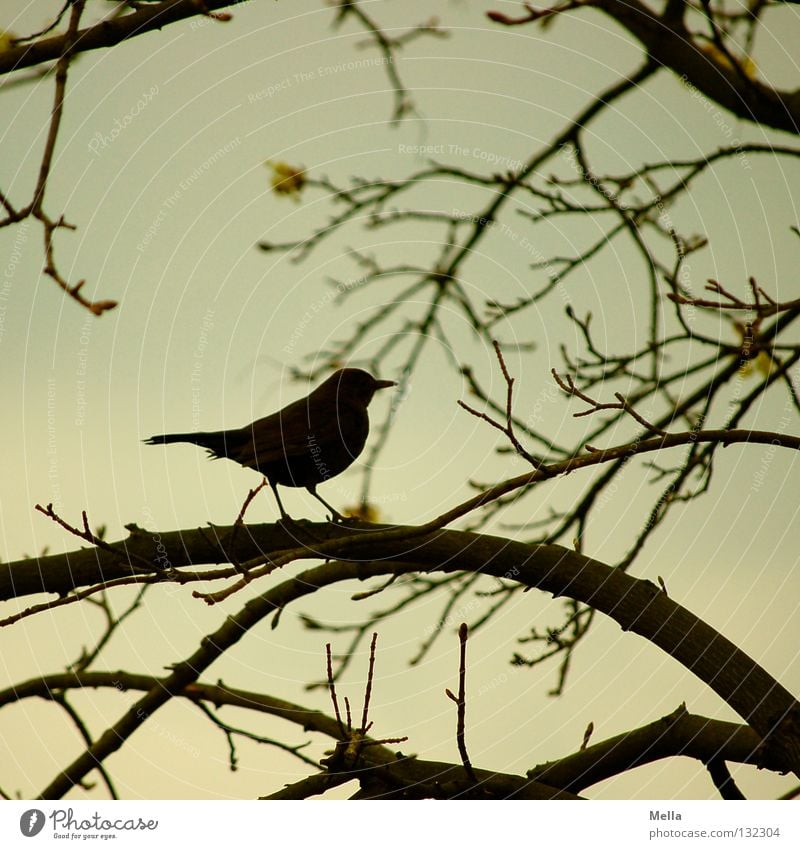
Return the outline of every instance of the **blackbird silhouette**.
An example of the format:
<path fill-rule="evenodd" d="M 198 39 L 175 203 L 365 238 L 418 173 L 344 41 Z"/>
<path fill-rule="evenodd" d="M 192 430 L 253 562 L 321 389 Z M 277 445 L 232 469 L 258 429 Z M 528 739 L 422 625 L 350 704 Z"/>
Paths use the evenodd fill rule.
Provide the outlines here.
<path fill-rule="evenodd" d="M 294 402 L 277 412 L 238 429 L 204 432 L 167 434 L 152 436 L 144 444 L 191 443 L 205 448 L 213 459 L 225 457 L 263 474 L 273 490 L 282 518 L 289 519 L 278 494 L 277 486 L 304 487 L 331 512 L 333 518 L 341 518 L 340 514 L 316 492 L 317 485 L 339 474 L 351 465 L 363 450 L 369 431 L 368 406 L 376 391 L 396 385 L 394 381 L 377 379 L 367 372 L 357 368 L 345 368 L 335 372 L 307 396 Z"/>

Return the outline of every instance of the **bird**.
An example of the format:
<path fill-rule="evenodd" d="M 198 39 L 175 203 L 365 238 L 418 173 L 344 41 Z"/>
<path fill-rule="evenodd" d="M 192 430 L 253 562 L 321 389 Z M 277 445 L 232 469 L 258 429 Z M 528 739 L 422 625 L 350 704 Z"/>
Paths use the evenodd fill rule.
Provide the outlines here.
<path fill-rule="evenodd" d="M 303 487 L 329 510 L 333 520 L 341 520 L 342 516 L 316 492 L 317 485 L 339 474 L 349 467 L 363 450 L 369 433 L 369 421 L 367 408 L 377 391 L 397 385 L 394 381 L 377 379 L 365 370 L 350 367 L 337 370 L 307 396 L 292 403 L 277 412 L 237 429 L 203 432 L 162 434 L 149 437 L 143 442 L 148 445 L 180 443 L 190 443 L 205 448 L 212 459 L 227 458 L 261 473 L 266 479 L 274 493 L 283 520 L 291 520 L 284 508 L 278 493 L 278 486 Z"/>

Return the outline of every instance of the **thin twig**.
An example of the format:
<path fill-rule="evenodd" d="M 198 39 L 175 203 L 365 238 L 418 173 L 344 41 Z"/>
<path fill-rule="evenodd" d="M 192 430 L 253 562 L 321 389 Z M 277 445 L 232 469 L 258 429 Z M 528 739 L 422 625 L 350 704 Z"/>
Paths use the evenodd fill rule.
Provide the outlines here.
<path fill-rule="evenodd" d="M 83 525 L 83 530 L 70 525 L 54 511 L 52 503 L 49 503 L 46 508 L 37 503 L 34 508 L 49 518 L 73 535 L 112 554 L 131 567 L 132 572 L 143 574 L 153 572 L 154 564 L 139 555 L 126 553 L 126 556 L 93 533 L 89 526 L 87 513 L 84 509 L 81 514 Z M 139 569 L 131 562 L 131 557 L 142 565 Z"/>
<path fill-rule="evenodd" d="M 616 403 L 601 403 L 592 398 L 578 388 L 569 374 L 566 375 L 566 381 L 559 376 L 555 368 L 550 371 L 557 385 L 568 395 L 576 397 L 590 405 L 590 409 L 572 414 L 575 418 L 591 415 L 602 410 L 623 410 L 649 431 L 663 436 L 667 436 L 667 431 L 651 423 L 638 413 L 634 408 L 624 397 L 621 393 L 615 391 Z"/>
<path fill-rule="evenodd" d="M 327 642 L 326 647 L 327 671 L 328 685 L 332 703 L 334 708 L 335 715 L 341 734 L 343 740 L 346 735 L 346 731 L 340 713 L 336 691 L 335 682 L 333 675 L 332 662 L 332 653 L 331 644 Z"/>
<path fill-rule="evenodd" d="M 361 725 L 360 730 L 362 733 L 366 733 L 368 729 L 368 720 L 369 706 L 373 685 L 376 654 L 376 648 L 378 636 L 378 632 L 374 632 L 372 638 L 370 648 L 369 663 Z"/>
<path fill-rule="evenodd" d="M 232 772 L 238 771 L 238 760 L 234 737 L 239 736 L 260 744 L 272 746 L 288 753 L 296 757 L 311 768 L 320 769 L 317 761 L 303 754 L 300 750 L 311 744 L 308 742 L 292 746 L 276 739 L 263 736 L 250 731 L 233 726 L 220 719 L 210 707 L 198 701 L 196 705 L 224 734 L 228 743 L 229 753 L 229 767 Z"/>
<path fill-rule="evenodd" d="M 465 722 L 466 702 L 465 687 L 466 665 L 466 648 L 468 636 L 468 627 L 466 623 L 462 623 L 459 629 L 460 655 L 459 660 L 459 685 L 457 698 L 449 689 L 444 690 L 446 694 L 457 706 L 457 744 L 462 763 L 469 779 L 472 783 L 477 783 L 477 779 L 470 761 L 465 740 Z"/>
<path fill-rule="evenodd" d="M 694 306 L 718 310 L 731 310 L 752 312 L 763 318 L 797 308 L 800 304 L 800 298 L 781 302 L 774 300 L 763 288 L 759 286 L 754 278 L 750 277 L 748 282 L 753 298 L 751 302 L 745 301 L 727 290 L 717 281 L 710 279 L 705 288 L 719 295 L 726 300 L 722 301 L 715 301 L 707 299 L 687 297 L 678 293 L 668 293 L 667 297 L 677 304 Z M 762 296 L 767 303 L 761 301 Z"/>

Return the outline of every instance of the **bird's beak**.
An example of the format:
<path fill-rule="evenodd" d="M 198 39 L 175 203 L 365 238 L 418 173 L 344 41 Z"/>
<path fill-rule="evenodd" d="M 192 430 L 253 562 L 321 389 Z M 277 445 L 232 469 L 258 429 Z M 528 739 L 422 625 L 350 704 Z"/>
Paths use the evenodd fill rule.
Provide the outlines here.
<path fill-rule="evenodd" d="M 396 381 L 386 380 L 375 380 L 374 385 L 376 391 L 379 389 L 392 387 L 397 385 Z"/>

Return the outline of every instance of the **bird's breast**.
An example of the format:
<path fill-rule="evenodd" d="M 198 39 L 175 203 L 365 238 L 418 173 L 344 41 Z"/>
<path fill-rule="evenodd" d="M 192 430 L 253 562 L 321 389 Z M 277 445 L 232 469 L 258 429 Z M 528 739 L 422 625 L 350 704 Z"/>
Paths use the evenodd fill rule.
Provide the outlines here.
<path fill-rule="evenodd" d="M 350 466 L 363 450 L 369 431 L 369 422 L 366 410 L 340 406 L 334 406 L 325 411 L 309 410 L 302 425 L 298 417 L 281 423 L 281 438 L 271 445 L 269 450 L 256 450 L 252 465 L 268 477 L 272 483 L 286 486 L 305 487 L 319 484 L 340 473 Z"/>

